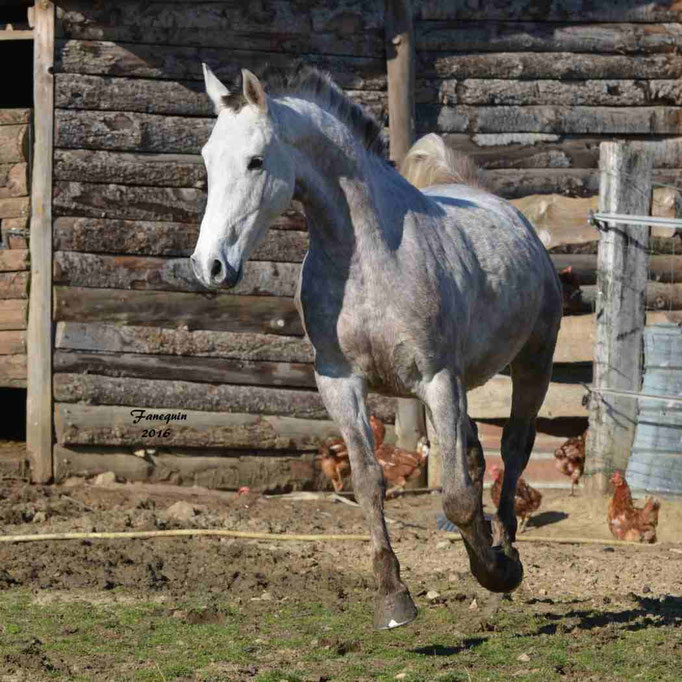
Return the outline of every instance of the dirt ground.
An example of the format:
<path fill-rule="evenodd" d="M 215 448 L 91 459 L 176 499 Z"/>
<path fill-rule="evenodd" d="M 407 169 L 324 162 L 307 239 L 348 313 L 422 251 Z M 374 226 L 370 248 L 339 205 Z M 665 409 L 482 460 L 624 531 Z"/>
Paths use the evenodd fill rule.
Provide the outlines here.
<path fill-rule="evenodd" d="M 141 598 L 177 602 L 190 591 L 254 610 L 277 604 L 329 603 L 342 612 L 354 601 L 371 606 L 373 591 L 368 546 L 365 542 L 285 542 L 206 537 L 133 540 L 87 540 L 0 544 L 0 597 L 15 591 L 29 592 L 34 605 L 85 599 L 91 603 Z M 0 481 L 0 535 L 87 531 L 123 531 L 202 527 L 273 533 L 367 533 L 360 509 L 329 499 L 300 499 L 177 488 L 165 485 L 113 484 L 105 488 L 75 478 L 63 486 L 41 487 L 18 481 Z M 682 502 L 665 500 L 661 506 L 658 544 L 651 546 L 610 546 L 605 514 L 608 500 L 587 498 L 581 490 L 574 498 L 558 490 L 545 492 L 542 507 L 521 537 L 605 538 L 606 544 L 518 543 L 525 568 L 525 581 L 513 598 L 524 604 L 557 604 L 557 614 L 575 612 L 575 603 L 604 604 L 638 598 L 662 604 L 675 600 L 675 623 L 682 625 L 682 530 Z M 436 529 L 435 520 L 441 509 L 440 494 L 408 495 L 387 502 L 386 511 L 404 577 L 420 607 L 447 609 L 449 603 L 462 606 L 465 629 L 469 618 L 485 618 L 487 604 L 499 604 L 471 578 L 464 548 Z M 15 676 L 0 680 L 40 679 L 20 671 L 39 671 L 43 660 L 31 646 L 5 657 L 5 668 Z M 195 514 L 185 522 L 170 518 L 166 510 L 180 499 L 190 502 Z M 58 662 L 66 671 L 73 662 L 65 649 Z M 120 679 L 103 668 L 94 679 Z M 252 674 L 236 675 L 214 679 L 253 679 Z M 436 598 L 426 596 L 431 590 L 439 593 Z M 648 618 L 649 604 L 640 615 Z"/>

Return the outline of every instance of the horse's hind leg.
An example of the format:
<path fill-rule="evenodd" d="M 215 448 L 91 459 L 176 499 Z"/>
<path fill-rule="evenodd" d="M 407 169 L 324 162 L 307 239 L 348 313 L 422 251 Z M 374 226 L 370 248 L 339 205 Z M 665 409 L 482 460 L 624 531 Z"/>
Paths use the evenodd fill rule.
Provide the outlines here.
<path fill-rule="evenodd" d="M 459 527 L 468 553 L 472 572 L 481 585 L 492 591 L 509 592 L 518 586 L 522 578 L 523 572 L 516 550 L 509 546 L 505 548 L 492 547 L 491 527 L 484 519 L 482 508 L 482 483 L 485 466 L 475 427 L 466 414 L 466 395 L 460 379 L 452 370 L 442 370 L 426 383 L 420 396 L 428 406 L 432 422 L 437 434 L 443 461 L 443 506 L 447 518 Z"/>
<path fill-rule="evenodd" d="M 502 488 L 497 516 L 501 525 L 496 524 L 495 530 L 503 546 L 515 541 L 517 527 L 517 522 L 514 510 L 514 500 L 518 480 L 527 464 L 534 444 L 536 432 L 535 424 L 537 415 L 543 403 L 551 377 L 552 363 L 556 334 L 550 333 L 533 335 L 511 364 L 511 373 L 513 386 L 511 415 L 504 428 L 502 439 L 501 453 L 505 468 Z"/>
<path fill-rule="evenodd" d="M 370 529 L 373 554 L 373 567 L 378 589 L 375 606 L 374 625 L 376 629 L 388 629 L 409 623 L 416 617 L 417 611 L 407 588 L 401 580 L 399 562 L 391 547 L 383 512 L 385 484 L 382 469 L 374 457 L 374 439 L 370 426 L 365 402 L 366 394 L 365 381 L 360 377 L 348 377 L 338 378 L 316 374 L 319 391 L 330 415 L 338 425 L 348 448 L 354 492 L 361 506 Z"/>

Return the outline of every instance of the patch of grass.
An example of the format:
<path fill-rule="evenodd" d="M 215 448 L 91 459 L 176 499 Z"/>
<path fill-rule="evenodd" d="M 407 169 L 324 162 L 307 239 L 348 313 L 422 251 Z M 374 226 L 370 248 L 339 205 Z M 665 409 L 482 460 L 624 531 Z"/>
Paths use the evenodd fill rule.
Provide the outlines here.
<path fill-rule="evenodd" d="M 535 612 L 533 606 L 516 601 L 503 603 L 496 615 L 484 618 L 459 603 L 422 607 L 420 618 L 412 626 L 389 632 L 372 632 L 370 604 L 351 598 L 342 604 L 250 602 L 240 605 L 209 602 L 205 595 L 192 595 L 182 601 L 161 604 L 127 599 L 105 603 L 86 600 L 38 604 L 27 591 L 15 590 L 0 593 L 0 668 L 31 674 L 30 679 L 170 681 L 174 680 L 284 682 L 316 682 L 321 678 L 342 682 L 388 681 L 403 673 L 405 682 L 509 682 L 510 678 L 542 682 L 590 680 L 637 682 L 680 680 L 677 662 L 682 654 L 682 608 L 679 601 L 666 605 L 649 602 L 644 610 L 628 603 L 611 603 L 604 610 L 557 603 Z"/>

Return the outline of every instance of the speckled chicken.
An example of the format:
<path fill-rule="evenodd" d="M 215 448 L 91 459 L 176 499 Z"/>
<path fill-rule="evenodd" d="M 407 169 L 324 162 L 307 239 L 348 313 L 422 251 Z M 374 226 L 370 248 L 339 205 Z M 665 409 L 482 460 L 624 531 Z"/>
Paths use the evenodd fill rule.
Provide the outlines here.
<path fill-rule="evenodd" d="M 580 479 L 584 471 L 586 449 L 585 449 L 587 430 L 584 433 L 576 437 L 569 438 L 564 444 L 555 450 L 554 455 L 557 460 L 555 464 L 558 470 L 571 478 L 572 483 L 570 496 L 573 496 L 575 486 Z"/>
<path fill-rule="evenodd" d="M 619 471 L 612 475 L 611 481 L 615 488 L 613 496 L 610 501 L 607 515 L 607 519 L 610 531 L 616 539 L 637 542 L 656 543 L 656 532 L 660 503 L 657 499 L 649 497 L 642 508 L 635 507 L 632 498 L 630 489 L 624 477 Z"/>
<path fill-rule="evenodd" d="M 514 502 L 515 515 L 521 519 L 521 524 L 518 532 L 522 532 L 531 516 L 540 506 L 542 499 L 542 494 L 537 490 L 525 482 L 524 478 L 518 478 L 517 487 Z M 493 477 L 493 483 L 490 491 L 492 500 L 496 508 L 499 506 L 503 480 L 504 470 L 497 466 L 491 467 L 491 474 Z"/>

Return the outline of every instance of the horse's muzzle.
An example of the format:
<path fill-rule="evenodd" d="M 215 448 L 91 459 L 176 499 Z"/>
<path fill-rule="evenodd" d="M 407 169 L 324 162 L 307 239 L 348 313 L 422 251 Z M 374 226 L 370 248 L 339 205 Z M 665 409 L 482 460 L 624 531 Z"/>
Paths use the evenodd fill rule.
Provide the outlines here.
<path fill-rule="evenodd" d="M 205 269 L 194 254 L 190 258 L 193 271 L 198 280 L 207 287 L 212 288 L 232 288 L 238 284 L 242 277 L 243 273 L 243 266 L 241 260 L 238 267 L 234 268 L 224 258 L 214 258 L 210 260 L 209 268 Z"/>

